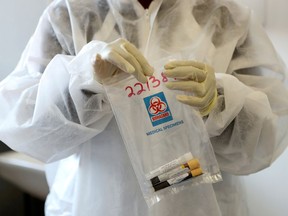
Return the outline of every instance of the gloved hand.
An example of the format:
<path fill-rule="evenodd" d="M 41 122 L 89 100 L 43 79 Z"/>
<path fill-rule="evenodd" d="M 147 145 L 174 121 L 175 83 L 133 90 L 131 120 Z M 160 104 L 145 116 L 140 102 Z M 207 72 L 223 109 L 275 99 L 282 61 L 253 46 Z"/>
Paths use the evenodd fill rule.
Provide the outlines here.
<path fill-rule="evenodd" d="M 181 102 L 198 108 L 202 116 L 208 115 L 215 105 L 217 100 L 217 96 L 216 81 L 215 77 L 214 70 L 211 66 L 199 62 L 193 61 L 171 61 L 164 66 L 165 69 L 164 73 L 167 77 L 172 78 L 176 78 L 176 81 L 171 81 L 166 83 L 166 87 L 170 89 L 177 90 L 181 90 L 193 93 L 193 96 L 183 95 L 177 95 L 177 100 Z"/>
<path fill-rule="evenodd" d="M 101 84 L 104 79 L 111 77 L 117 73 L 121 72 L 125 72 L 133 75 L 139 81 L 143 83 L 147 82 L 147 76 L 151 76 L 153 74 L 154 70 L 149 64 L 145 58 L 141 53 L 135 46 L 124 39 L 118 39 L 106 45 L 101 52 L 97 54 L 95 59 L 94 66 L 95 77 Z"/>

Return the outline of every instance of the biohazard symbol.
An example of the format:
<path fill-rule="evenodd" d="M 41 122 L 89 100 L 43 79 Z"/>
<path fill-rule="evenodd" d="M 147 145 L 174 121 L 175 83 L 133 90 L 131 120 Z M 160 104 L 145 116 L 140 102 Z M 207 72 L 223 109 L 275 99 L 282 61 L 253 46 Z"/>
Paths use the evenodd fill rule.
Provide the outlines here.
<path fill-rule="evenodd" d="M 156 97 L 152 97 L 150 100 L 149 112 L 153 115 L 158 115 L 156 114 L 164 112 L 167 108 L 167 106 L 165 102 L 161 101 L 161 99 L 160 98 L 155 96 Z"/>

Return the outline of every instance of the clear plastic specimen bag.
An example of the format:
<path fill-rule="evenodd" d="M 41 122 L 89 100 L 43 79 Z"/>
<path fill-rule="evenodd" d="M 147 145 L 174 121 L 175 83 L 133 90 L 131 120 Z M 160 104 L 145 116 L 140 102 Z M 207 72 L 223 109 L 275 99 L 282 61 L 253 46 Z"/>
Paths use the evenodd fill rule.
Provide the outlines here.
<path fill-rule="evenodd" d="M 135 78 L 124 73 L 120 73 L 112 77 L 112 79 L 104 81 L 104 86 L 128 153 L 144 197 L 149 207 L 163 199 L 169 194 L 179 193 L 186 188 L 195 185 L 203 183 L 213 183 L 221 180 L 221 176 L 217 162 L 202 118 L 197 111 L 190 106 L 181 103 L 176 100 L 177 91 L 172 91 L 164 87 L 168 79 L 163 73 L 163 63 L 160 61 L 152 65 L 155 69 L 154 76 L 148 77 L 148 81 L 145 84 L 138 82 Z"/>

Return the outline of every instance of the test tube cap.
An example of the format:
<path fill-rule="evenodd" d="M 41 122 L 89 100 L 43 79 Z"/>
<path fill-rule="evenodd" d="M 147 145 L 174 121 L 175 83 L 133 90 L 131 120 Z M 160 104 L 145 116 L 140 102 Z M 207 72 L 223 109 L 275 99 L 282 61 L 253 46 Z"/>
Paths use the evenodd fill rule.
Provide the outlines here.
<path fill-rule="evenodd" d="M 198 169 L 191 170 L 191 173 L 193 177 L 199 176 L 199 175 L 203 174 L 203 172 L 201 168 L 196 168 Z"/>
<path fill-rule="evenodd" d="M 193 160 L 189 160 L 187 163 L 189 167 L 190 170 L 193 170 L 200 167 L 200 164 L 198 159 L 191 159 Z"/>

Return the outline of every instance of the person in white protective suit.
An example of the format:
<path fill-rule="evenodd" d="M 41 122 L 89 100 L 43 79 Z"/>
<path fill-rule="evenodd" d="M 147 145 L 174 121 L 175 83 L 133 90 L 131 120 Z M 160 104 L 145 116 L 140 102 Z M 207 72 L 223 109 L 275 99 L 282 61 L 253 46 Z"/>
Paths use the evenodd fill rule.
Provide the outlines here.
<path fill-rule="evenodd" d="M 0 83 L 0 139 L 13 149 L 30 155 L 47 163 L 47 176 L 51 192 L 46 199 L 45 211 L 47 216 L 71 215 L 76 216 L 201 216 L 244 216 L 248 214 L 240 183 L 236 175 L 244 175 L 256 172 L 267 167 L 283 152 L 287 145 L 288 113 L 288 92 L 285 84 L 287 78 L 285 68 L 262 28 L 253 17 L 250 11 L 231 0 L 158 0 L 150 1 L 124 0 L 54 0 L 43 13 L 36 30 L 23 53 L 20 61 L 15 70 Z M 165 74 L 170 77 L 176 77 L 178 81 L 167 83 L 168 88 L 195 92 L 195 97 L 178 96 L 179 103 L 184 103 L 199 110 L 202 115 L 223 176 L 223 181 L 219 183 L 194 186 L 175 195 L 169 196 L 150 208 L 146 205 L 104 90 L 101 83 L 103 79 L 118 73 L 130 73 L 143 83 L 154 72 L 149 61 L 171 56 L 169 55 L 180 54 L 187 57 L 186 61 L 167 61 Z"/>

